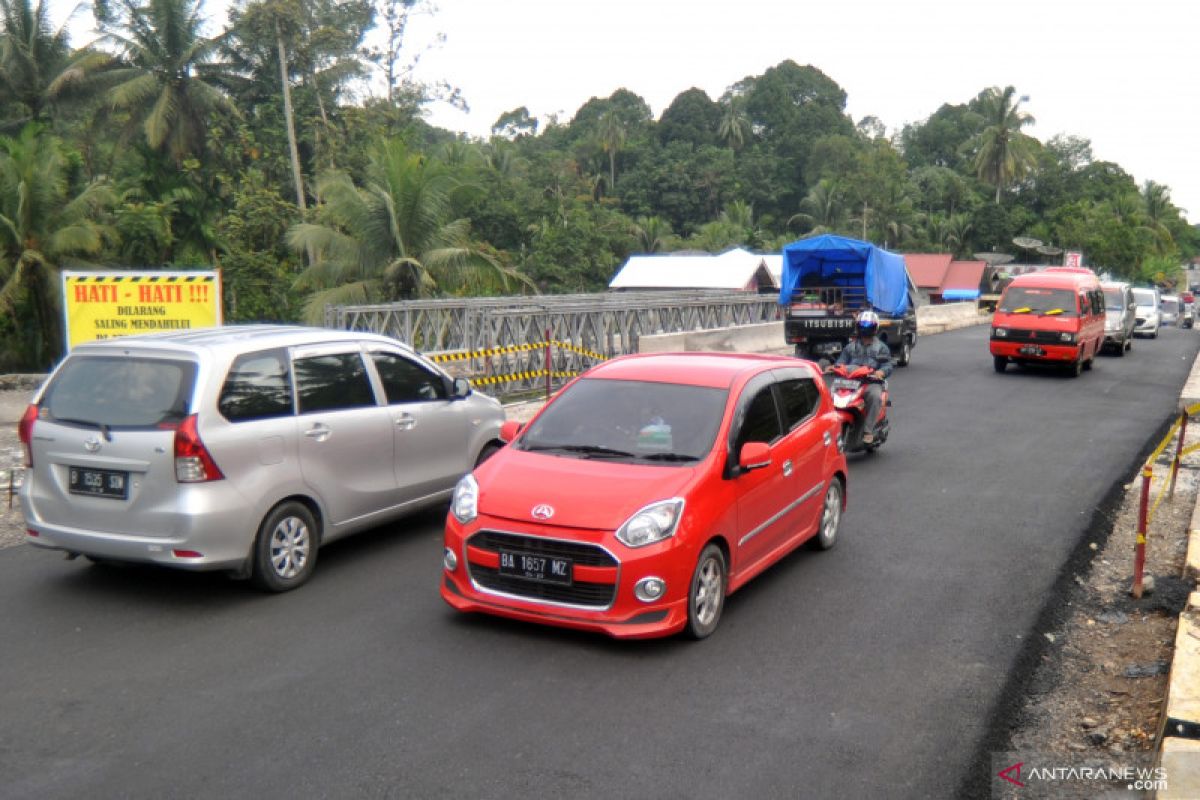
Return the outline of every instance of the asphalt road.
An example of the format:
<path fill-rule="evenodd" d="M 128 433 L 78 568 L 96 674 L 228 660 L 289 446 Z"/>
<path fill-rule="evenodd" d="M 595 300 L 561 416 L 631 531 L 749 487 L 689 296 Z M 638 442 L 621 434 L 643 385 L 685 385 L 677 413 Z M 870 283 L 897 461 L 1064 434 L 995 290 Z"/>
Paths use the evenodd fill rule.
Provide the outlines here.
<path fill-rule="evenodd" d="M 704 642 L 629 642 L 453 613 L 438 597 L 441 515 L 427 515 L 328 547 L 310 584 L 291 595 L 265 596 L 220 576 L 94 566 L 23 546 L 0 551 L 0 795 L 8 797 L 869 797 L 948 797 L 963 785 L 1022 646 L 1060 571 L 1108 491 L 1131 475 L 1133 464 L 1175 405 L 1200 343 L 1200 333 L 1166 329 L 1157 341 L 1138 340 L 1129 358 L 1105 357 L 1079 379 L 1034 372 L 993 373 L 983 327 L 922 339 L 911 366 L 894 375 L 893 437 L 877 455 L 853 461 L 841 542 L 829 553 L 800 550 L 730 599 L 718 634 Z"/>

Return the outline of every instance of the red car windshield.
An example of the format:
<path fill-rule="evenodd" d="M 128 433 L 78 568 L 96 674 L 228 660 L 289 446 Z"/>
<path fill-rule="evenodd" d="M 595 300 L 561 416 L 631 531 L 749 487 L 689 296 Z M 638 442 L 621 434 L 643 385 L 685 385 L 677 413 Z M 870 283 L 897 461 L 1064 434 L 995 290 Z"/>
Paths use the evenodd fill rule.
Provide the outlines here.
<path fill-rule="evenodd" d="M 702 459 L 711 451 L 726 406 L 727 390 L 671 383 L 596 379 L 584 379 L 574 384 L 551 403 L 531 425 L 516 444 L 517 449 L 543 451 L 571 457 L 624 459 L 684 464 Z"/>

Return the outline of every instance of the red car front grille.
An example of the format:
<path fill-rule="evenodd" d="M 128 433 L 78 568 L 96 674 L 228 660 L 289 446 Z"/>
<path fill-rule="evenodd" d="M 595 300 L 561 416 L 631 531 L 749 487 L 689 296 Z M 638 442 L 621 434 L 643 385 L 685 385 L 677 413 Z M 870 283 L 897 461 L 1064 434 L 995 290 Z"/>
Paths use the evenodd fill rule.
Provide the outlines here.
<path fill-rule="evenodd" d="M 615 598 L 618 561 L 604 549 L 595 545 L 492 531 L 481 531 L 468 539 L 468 553 L 472 548 L 490 554 L 504 551 L 556 558 L 568 558 L 577 567 L 582 567 L 593 573 L 612 570 L 613 583 L 604 583 L 574 579 L 568 584 L 535 581 L 501 573 L 496 567 L 467 559 L 467 565 L 471 579 L 481 589 L 531 600 L 600 609 L 611 606 Z"/>

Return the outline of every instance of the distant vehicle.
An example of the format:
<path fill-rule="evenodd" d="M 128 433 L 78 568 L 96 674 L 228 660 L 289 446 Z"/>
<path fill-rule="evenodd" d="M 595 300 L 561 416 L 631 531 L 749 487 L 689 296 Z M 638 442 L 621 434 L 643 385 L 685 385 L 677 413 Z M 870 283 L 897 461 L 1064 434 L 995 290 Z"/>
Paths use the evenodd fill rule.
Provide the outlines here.
<path fill-rule="evenodd" d="M 1133 292 L 1136 304 L 1136 312 L 1135 335 L 1140 335 L 1156 339 L 1162 323 L 1159 292 L 1156 288 L 1140 287 L 1134 287 Z"/>
<path fill-rule="evenodd" d="M 620 357 L 596 366 L 562 389 L 520 433 L 514 420 L 504 424 L 503 436 L 511 444 L 458 483 L 446 522 L 441 597 L 458 610 L 634 638 L 662 636 L 682 631 L 693 638 L 705 638 L 717 628 L 727 596 L 806 541 L 824 550 L 835 545 L 846 496 L 846 458 L 840 447 L 842 423 L 816 365 L 787 357 L 742 354 L 674 353 Z"/>
<path fill-rule="evenodd" d="M 1105 333 L 1104 298 L 1099 281 L 1090 269 L 1070 267 L 1050 267 L 1043 270 L 1018 276 L 1005 288 L 993 318 L 989 347 L 996 372 L 1004 372 L 1008 363 L 1066 366 L 1075 376 L 1092 367 L 1096 355 L 1103 346 Z"/>
<path fill-rule="evenodd" d="M 1101 286 L 1105 302 L 1105 347 L 1115 351 L 1117 355 L 1123 356 L 1132 349 L 1133 334 L 1136 323 L 1136 305 L 1131 284 L 1120 282 L 1103 282 Z"/>
<path fill-rule="evenodd" d="M 1179 297 L 1174 295 L 1162 295 L 1160 300 L 1161 318 L 1161 325 L 1168 326 L 1173 326 L 1179 324 L 1181 306 Z"/>
<path fill-rule="evenodd" d="M 853 335 L 854 321 L 860 311 L 871 308 L 881 317 L 877 338 L 888 346 L 898 366 L 908 366 L 917 340 L 916 306 L 917 294 L 902 255 L 890 252 L 864 241 L 828 234 L 787 244 L 782 249 L 782 272 L 779 302 L 785 311 L 784 330 L 787 343 L 792 344 L 797 358 L 834 360 Z"/>
<path fill-rule="evenodd" d="M 458 479 L 498 448 L 504 409 L 398 341 L 374 334 L 260 324 L 112 339 L 76 346 L 35 395 L 18 428 L 29 471 L 19 494 L 31 544 L 101 561 L 144 562 L 190 570 L 228 570 L 271 591 L 291 590 L 310 578 L 320 545 L 418 509 L 447 502 Z"/>

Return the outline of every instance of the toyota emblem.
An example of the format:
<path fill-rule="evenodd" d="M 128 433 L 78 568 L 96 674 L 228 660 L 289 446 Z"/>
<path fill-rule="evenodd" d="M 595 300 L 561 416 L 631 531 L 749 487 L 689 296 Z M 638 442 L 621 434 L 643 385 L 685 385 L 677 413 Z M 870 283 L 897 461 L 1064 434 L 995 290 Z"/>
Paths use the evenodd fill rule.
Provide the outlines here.
<path fill-rule="evenodd" d="M 553 507 L 547 504 L 539 504 L 532 509 L 531 513 L 534 518 L 540 520 L 548 520 L 554 515 L 555 511 Z"/>
<path fill-rule="evenodd" d="M 88 438 L 84 442 L 84 446 L 87 451 L 91 453 L 97 452 L 101 446 L 101 440 L 97 437 L 93 436 Z"/>

